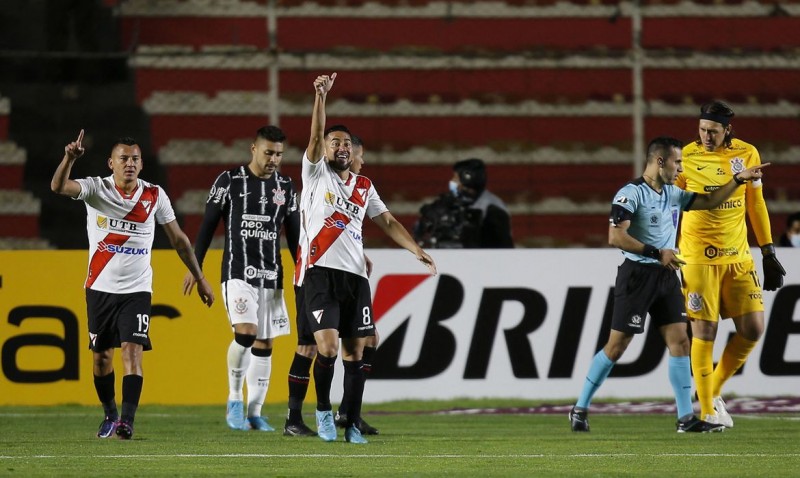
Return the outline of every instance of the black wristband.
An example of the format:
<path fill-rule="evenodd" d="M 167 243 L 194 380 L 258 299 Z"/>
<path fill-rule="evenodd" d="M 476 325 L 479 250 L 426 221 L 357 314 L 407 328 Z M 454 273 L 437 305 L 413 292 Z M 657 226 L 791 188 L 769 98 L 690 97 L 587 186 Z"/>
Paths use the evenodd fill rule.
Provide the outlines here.
<path fill-rule="evenodd" d="M 656 260 L 661 260 L 660 254 L 660 250 L 651 245 L 645 243 L 642 255 L 646 257 L 652 258 Z"/>
<path fill-rule="evenodd" d="M 761 251 L 763 256 L 775 255 L 775 249 L 774 244 L 770 243 L 760 246 Z"/>
<path fill-rule="evenodd" d="M 737 185 L 742 185 L 746 183 L 747 181 L 738 177 L 738 172 L 736 175 L 735 173 L 733 177 L 734 183 L 735 181 Z"/>

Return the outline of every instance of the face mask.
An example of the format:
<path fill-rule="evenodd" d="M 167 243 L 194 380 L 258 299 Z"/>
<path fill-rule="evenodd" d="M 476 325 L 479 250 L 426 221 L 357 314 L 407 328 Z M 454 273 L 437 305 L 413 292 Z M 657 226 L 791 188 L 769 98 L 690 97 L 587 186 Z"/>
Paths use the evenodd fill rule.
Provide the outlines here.
<path fill-rule="evenodd" d="M 449 189 L 453 196 L 458 196 L 458 183 L 454 181 L 450 180 L 448 185 Z"/>
<path fill-rule="evenodd" d="M 800 248 L 800 234 L 795 234 L 797 235 L 791 235 L 790 234 L 789 239 L 792 245 L 792 247 L 796 247 Z"/>

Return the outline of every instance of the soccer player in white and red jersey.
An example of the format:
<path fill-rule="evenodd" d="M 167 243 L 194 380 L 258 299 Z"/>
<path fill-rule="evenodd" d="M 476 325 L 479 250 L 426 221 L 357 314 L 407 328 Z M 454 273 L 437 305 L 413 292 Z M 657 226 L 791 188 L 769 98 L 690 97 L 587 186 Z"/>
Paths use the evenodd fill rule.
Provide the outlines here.
<path fill-rule="evenodd" d="M 162 188 L 138 178 L 143 162 L 138 144 L 131 138 L 122 138 L 115 143 L 107 163 L 113 175 L 72 180 L 69 176 L 74 162 L 86 152 L 82 145 L 84 134 L 82 129 L 77 139 L 65 146 L 65 153 L 51 180 L 51 191 L 84 201 L 87 211 L 87 231 L 89 242 L 89 257 L 88 276 L 85 283 L 89 335 L 93 358 L 94 385 L 106 415 L 96 436 L 107 439 L 115 434 L 125 440 L 133 437 L 133 423 L 143 384 L 142 352 L 152 348 L 149 336 L 152 283 L 151 255 L 156 223 L 163 226 L 171 244 L 198 283 L 198 295 L 209 308 L 214 302 L 213 292 L 192 252 L 191 243 L 178 224 L 169 199 Z M 122 404 L 121 415 L 117 410 L 115 398 L 114 350 L 121 347 L 124 372 L 122 383 Z"/>
<path fill-rule="evenodd" d="M 303 287 L 295 287 L 297 316 L 296 320 L 298 343 L 295 355 L 289 370 L 288 379 L 289 398 L 288 402 L 289 408 L 283 434 L 289 436 L 316 436 L 316 432 L 307 427 L 302 418 L 302 406 L 306 396 L 309 382 L 311 366 L 317 352 L 316 343 L 305 314 Z M 376 328 L 375 334 L 366 338 L 362 356 L 362 367 L 365 379 L 370 375 L 372 368 L 372 358 L 379 343 L 379 336 Z M 364 147 L 362 139 L 351 133 L 352 151 L 352 164 L 349 171 L 359 175 L 364 162 Z M 335 413 L 335 422 L 338 427 L 347 427 L 347 404 L 350 400 L 350 388 L 345 388 L 339 410 Z M 354 424 L 363 435 L 375 435 L 379 433 L 378 429 L 368 424 L 362 417 Z M 367 277 L 372 272 L 372 262 L 366 257 L 366 263 Z M 350 358 L 343 356 L 343 360 Z"/>
<path fill-rule="evenodd" d="M 374 335 L 367 337 L 364 346 L 362 356 L 362 368 L 365 381 L 372 372 L 372 359 L 379 344 L 379 335 L 376 327 L 374 330 Z M 351 172 L 359 175 L 364 162 L 364 145 L 362 139 L 355 135 L 351 134 L 352 146 L 352 159 Z M 347 411 L 350 401 L 350 390 L 346 388 L 343 391 L 343 396 L 338 410 L 335 414 L 335 422 L 338 427 L 345 428 L 348 422 Z M 355 425 L 363 435 L 375 435 L 379 434 L 378 429 L 367 423 L 363 418 L 359 417 Z M 367 275 L 371 275 L 372 264 L 368 257 L 364 257 L 367 262 Z M 350 358 L 343 355 L 343 362 Z"/>
<path fill-rule="evenodd" d="M 364 383 L 361 359 L 366 337 L 374 335 L 371 298 L 362 239 L 362 226 L 365 216 L 369 216 L 397 244 L 411 252 L 435 274 L 436 268 L 433 259 L 419 247 L 407 231 L 387 209 L 369 178 L 351 173 L 352 160 L 352 138 L 346 127 L 337 125 L 326 130 L 326 98 L 335 81 L 336 74 L 319 76 L 314 80 L 315 99 L 312 115 L 310 140 L 302 161 L 301 240 L 295 284 L 304 288 L 306 315 L 313 331 L 318 351 L 314 366 L 314 374 L 317 396 L 317 430 L 321 440 L 330 441 L 336 440 L 336 429 L 330 401 L 330 391 L 340 338 L 346 355 L 353 359 L 344 362 L 346 386 L 350 386 L 352 393 L 348 411 L 345 440 L 352 443 L 367 443 L 355 424 L 359 420 Z"/>

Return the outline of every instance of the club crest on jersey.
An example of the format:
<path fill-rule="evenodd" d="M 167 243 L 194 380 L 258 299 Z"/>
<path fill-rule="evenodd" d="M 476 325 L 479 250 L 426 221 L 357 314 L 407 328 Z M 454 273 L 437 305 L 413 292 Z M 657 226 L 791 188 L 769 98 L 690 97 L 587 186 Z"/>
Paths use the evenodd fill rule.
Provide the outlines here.
<path fill-rule="evenodd" d="M 247 312 L 248 309 L 247 300 L 246 298 L 239 297 L 241 298 L 236 298 L 234 301 L 234 308 L 235 312 L 239 314 L 243 314 Z"/>
<path fill-rule="evenodd" d="M 730 161 L 731 165 L 731 170 L 733 174 L 736 174 L 743 171 L 745 169 L 744 166 L 744 159 L 743 159 L 739 157 L 735 157 Z"/>
<path fill-rule="evenodd" d="M 702 310 L 703 306 L 703 301 L 702 297 L 699 293 L 691 292 L 688 295 L 687 303 L 687 307 L 690 311 L 694 312 L 698 312 Z"/>
<path fill-rule="evenodd" d="M 284 205 L 286 201 L 285 194 L 285 190 L 278 188 L 279 189 L 274 189 L 272 190 L 273 194 L 273 203 L 279 206 Z"/>

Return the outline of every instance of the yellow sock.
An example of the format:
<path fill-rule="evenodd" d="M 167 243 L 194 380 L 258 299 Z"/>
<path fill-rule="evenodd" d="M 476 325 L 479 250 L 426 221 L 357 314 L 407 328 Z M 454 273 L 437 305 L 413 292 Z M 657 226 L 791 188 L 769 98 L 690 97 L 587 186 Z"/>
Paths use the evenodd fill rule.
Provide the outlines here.
<path fill-rule="evenodd" d="M 719 363 L 717 365 L 712 376 L 712 397 L 720 396 L 722 387 L 727 380 L 734 375 L 737 370 L 744 364 L 747 358 L 757 343 L 757 341 L 751 341 L 736 333 L 726 346 Z"/>
<path fill-rule="evenodd" d="M 693 337 L 691 348 L 691 361 L 692 371 L 697 390 L 698 399 L 701 409 L 701 419 L 707 414 L 715 414 L 712 402 L 712 389 L 713 381 L 712 376 L 714 371 L 713 360 L 713 341 L 706 341 Z"/>

